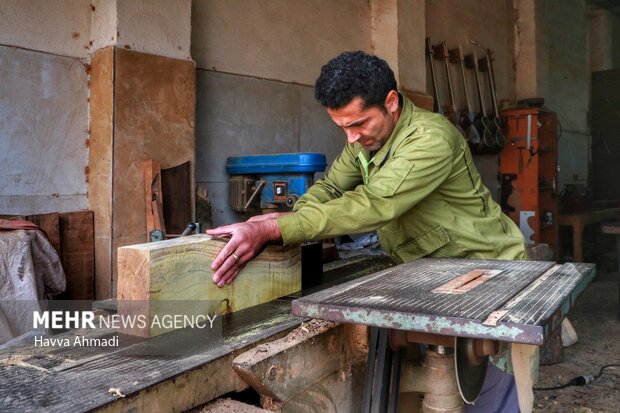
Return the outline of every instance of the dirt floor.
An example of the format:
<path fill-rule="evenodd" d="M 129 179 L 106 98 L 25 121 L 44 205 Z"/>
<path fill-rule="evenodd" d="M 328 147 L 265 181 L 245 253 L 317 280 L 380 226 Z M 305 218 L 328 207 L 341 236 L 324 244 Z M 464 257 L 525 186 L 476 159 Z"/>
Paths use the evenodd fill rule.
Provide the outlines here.
<path fill-rule="evenodd" d="M 564 349 L 562 363 L 541 367 L 539 379 L 536 387 L 550 387 L 563 384 L 580 375 L 598 375 L 602 366 L 610 364 L 620 364 L 620 330 L 618 294 L 618 272 L 607 272 L 599 264 L 596 278 L 578 299 L 575 306 L 568 315 L 578 335 L 578 342 L 570 347 Z M 555 413 L 620 413 L 620 366 L 607 368 L 593 383 L 583 386 L 573 386 L 558 390 L 535 392 L 534 412 Z"/>

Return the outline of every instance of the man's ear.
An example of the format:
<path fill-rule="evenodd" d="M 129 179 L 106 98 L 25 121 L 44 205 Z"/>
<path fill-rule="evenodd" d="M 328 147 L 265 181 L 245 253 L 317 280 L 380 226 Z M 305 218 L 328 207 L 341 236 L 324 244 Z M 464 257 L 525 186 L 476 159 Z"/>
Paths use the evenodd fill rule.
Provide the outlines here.
<path fill-rule="evenodd" d="M 396 90 L 391 90 L 387 95 L 384 103 L 385 107 L 388 112 L 392 113 L 397 111 L 399 107 L 399 99 L 398 94 Z"/>

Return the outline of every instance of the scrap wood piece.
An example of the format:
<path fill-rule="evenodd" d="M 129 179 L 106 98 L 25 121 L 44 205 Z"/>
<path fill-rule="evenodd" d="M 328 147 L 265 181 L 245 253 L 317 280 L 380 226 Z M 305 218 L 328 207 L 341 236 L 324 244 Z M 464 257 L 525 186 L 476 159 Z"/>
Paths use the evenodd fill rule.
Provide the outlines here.
<path fill-rule="evenodd" d="M 162 230 L 165 234 L 165 228 L 163 210 L 161 174 L 161 170 L 159 162 L 155 160 L 150 159 L 145 161 L 143 165 L 144 169 L 145 183 L 146 219 L 146 236 L 148 242 L 151 231 L 156 230 Z"/>
<path fill-rule="evenodd" d="M 154 321 L 157 314 L 165 312 L 164 306 L 173 302 L 196 302 L 199 307 L 210 314 L 220 314 L 236 311 L 294 293 L 301 289 L 301 254 L 299 246 L 287 247 L 270 245 L 244 267 L 232 284 L 219 288 L 212 281 L 213 272 L 210 268 L 212 261 L 227 242 L 204 234 L 198 234 L 158 242 L 122 247 L 118 249 L 118 314 L 143 314 L 144 310 Z M 158 327 L 149 322 L 144 325 L 126 329 L 126 333 L 143 337 L 152 337 L 173 330 L 164 326 Z M 140 305 L 150 305 L 150 309 L 140 308 Z"/>
<path fill-rule="evenodd" d="M 127 396 L 121 392 L 120 388 L 111 388 L 108 390 L 108 394 L 113 395 L 111 396 L 119 397 L 123 398 Z"/>

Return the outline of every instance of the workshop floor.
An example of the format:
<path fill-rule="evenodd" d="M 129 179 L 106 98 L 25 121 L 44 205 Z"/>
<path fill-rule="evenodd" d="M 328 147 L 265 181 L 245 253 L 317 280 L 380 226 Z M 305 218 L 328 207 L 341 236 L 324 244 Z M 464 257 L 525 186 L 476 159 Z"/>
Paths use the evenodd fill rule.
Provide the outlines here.
<path fill-rule="evenodd" d="M 605 266 L 597 262 L 597 275 L 595 279 L 578 299 L 568 316 L 578 335 L 578 342 L 570 347 L 564 348 L 563 359 L 561 363 L 549 366 L 541 366 L 537 387 L 550 387 L 563 384 L 580 375 L 598 375 L 601 367 L 610 364 L 620 364 L 620 330 L 618 294 L 618 273 L 606 271 Z M 620 413 L 620 366 L 607 368 L 592 384 L 577 387 L 573 386 L 558 390 L 535 392 L 534 412 L 557 413 Z"/>

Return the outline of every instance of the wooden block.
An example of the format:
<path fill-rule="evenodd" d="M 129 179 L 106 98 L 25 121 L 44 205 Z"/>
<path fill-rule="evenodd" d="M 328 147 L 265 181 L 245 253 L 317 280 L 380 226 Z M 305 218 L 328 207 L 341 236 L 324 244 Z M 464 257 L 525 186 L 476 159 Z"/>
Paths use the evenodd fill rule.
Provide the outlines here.
<path fill-rule="evenodd" d="M 285 247 L 270 245 L 260 254 L 246 265 L 233 284 L 219 288 L 212 282 L 211 262 L 226 243 L 203 234 L 156 242 L 122 247 L 118 249 L 118 314 L 144 314 L 143 308 L 132 307 L 131 301 L 139 300 L 143 303 L 148 302 L 150 306 L 148 310 L 152 320 L 157 310 L 157 304 L 168 300 L 181 301 L 198 300 L 208 302 L 207 312 L 219 314 L 236 311 L 296 292 L 301 289 L 301 264 L 299 247 Z M 149 320 L 143 328 L 135 327 L 124 332 L 143 337 L 151 337 L 173 330 L 165 328 L 158 328 Z"/>
<path fill-rule="evenodd" d="M 233 362 L 233 367 L 243 380 L 255 389 L 261 396 L 284 402 L 289 400 L 309 387 L 318 380 L 327 376 L 342 367 L 345 363 L 345 339 L 344 326 L 330 322 L 318 320 L 314 320 L 291 332 L 284 338 L 260 345 L 238 356 Z M 301 370 L 298 366 L 304 366 Z"/>
<path fill-rule="evenodd" d="M 94 299 L 94 221 L 93 211 L 78 211 L 59 214 L 59 221 L 61 249 L 61 259 L 67 280 L 67 289 L 61 298 L 75 300 L 90 300 Z"/>
<path fill-rule="evenodd" d="M 423 92 L 419 92 L 407 90 L 403 90 L 404 94 L 413 102 L 415 106 L 425 109 L 432 112 L 434 107 L 434 101 L 433 97 Z"/>

